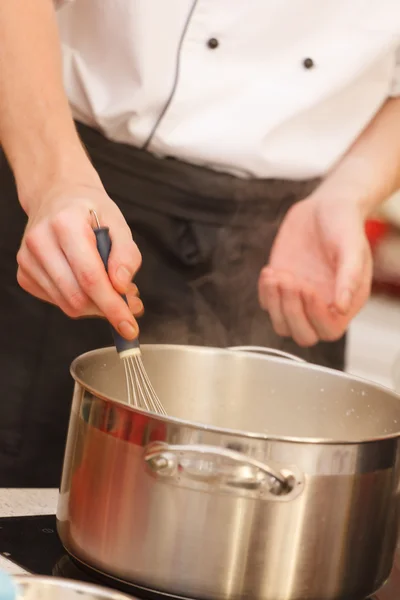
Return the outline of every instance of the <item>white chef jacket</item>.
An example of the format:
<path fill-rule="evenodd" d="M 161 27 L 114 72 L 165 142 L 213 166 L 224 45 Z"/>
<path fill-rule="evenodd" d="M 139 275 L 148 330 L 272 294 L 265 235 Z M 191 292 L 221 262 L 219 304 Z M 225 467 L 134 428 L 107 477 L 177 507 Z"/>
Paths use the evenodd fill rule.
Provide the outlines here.
<path fill-rule="evenodd" d="M 145 148 L 159 156 L 169 156 L 243 177 L 305 179 L 324 175 L 349 147 L 389 97 L 400 95 L 400 0 L 65 0 L 57 17 L 63 46 L 64 81 L 75 118 L 99 129 L 110 139 Z"/>

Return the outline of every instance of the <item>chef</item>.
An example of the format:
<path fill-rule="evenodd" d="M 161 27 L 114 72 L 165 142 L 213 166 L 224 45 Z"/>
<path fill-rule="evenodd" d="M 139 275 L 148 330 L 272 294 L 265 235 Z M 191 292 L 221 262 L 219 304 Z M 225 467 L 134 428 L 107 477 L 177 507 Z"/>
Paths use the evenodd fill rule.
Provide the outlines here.
<path fill-rule="evenodd" d="M 140 341 L 219 346 L 250 344 L 282 348 L 323 366 L 344 369 L 346 327 L 368 299 L 371 282 L 371 257 L 364 231 L 365 216 L 400 187 L 400 0 L 170 0 L 68 0 L 55 6 L 50 0 L 3 0 L 0 4 L 0 176 L 0 328 L 2 332 L 0 427 L 0 484 L 6 486 L 55 486 L 59 481 L 72 389 L 68 363 L 79 353 L 111 343 L 107 319 L 129 340 L 138 335 L 137 317 L 145 311 L 140 321 Z M 113 237 L 108 278 L 96 250 L 92 210 Z M 118 294 L 128 292 L 129 309 Z"/>

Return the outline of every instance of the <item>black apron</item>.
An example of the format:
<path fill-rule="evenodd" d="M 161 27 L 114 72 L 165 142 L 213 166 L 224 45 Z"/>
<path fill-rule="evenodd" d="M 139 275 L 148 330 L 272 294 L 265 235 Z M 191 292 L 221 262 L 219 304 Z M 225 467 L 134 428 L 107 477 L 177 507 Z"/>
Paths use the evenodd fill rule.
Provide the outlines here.
<path fill-rule="evenodd" d="M 118 204 L 131 228 L 143 258 L 143 265 L 136 279 L 145 307 L 145 315 L 140 319 L 141 342 L 192 344 L 219 346 L 250 344 L 269 346 L 297 354 L 312 362 L 338 369 L 344 369 L 345 338 L 333 343 L 321 343 L 311 348 L 300 348 L 292 340 L 279 338 L 274 332 L 267 314 L 259 308 L 257 294 L 257 282 L 260 270 L 266 263 L 278 227 L 288 209 L 311 192 L 319 182 L 313 181 L 245 180 L 183 163 L 172 158 L 159 159 L 142 150 L 108 141 L 98 132 L 78 124 L 81 137 L 110 197 Z M 74 357 L 86 351 L 112 343 L 107 323 L 99 319 L 71 320 L 55 307 L 35 299 L 19 288 L 16 279 L 16 256 L 27 220 L 18 202 L 13 178 L 4 156 L 0 154 L 0 328 L 2 335 L 0 421 L 0 487 L 57 487 L 59 483 L 73 386 L 68 367 Z"/>

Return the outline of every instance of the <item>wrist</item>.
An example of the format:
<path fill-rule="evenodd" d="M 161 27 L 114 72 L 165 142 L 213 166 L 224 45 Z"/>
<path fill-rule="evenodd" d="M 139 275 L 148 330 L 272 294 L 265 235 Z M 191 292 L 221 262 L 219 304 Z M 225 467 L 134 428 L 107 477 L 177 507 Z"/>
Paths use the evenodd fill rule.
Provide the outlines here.
<path fill-rule="evenodd" d="M 100 178 L 93 166 L 79 139 L 72 144 L 64 143 L 62 148 L 56 149 L 51 152 L 37 150 L 33 163 L 28 165 L 24 160 L 13 165 L 13 169 L 17 187 L 19 200 L 22 207 L 28 215 L 46 196 L 58 190 L 62 191 L 72 186 L 87 187 L 98 187 L 102 186 Z"/>
<path fill-rule="evenodd" d="M 373 204 L 363 189 L 355 186 L 326 185 L 322 185 L 314 191 L 310 197 L 314 201 L 321 206 L 332 205 L 339 207 L 345 205 L 352 205 L 358 212 L 362 220 L 366 220 L 368 216 L 373 209 Z"/>
<path fill-rule="evenodd" d="M 364 220 L 381 204 L 387 200 L 400 186 L 400 173 L 399 169 L 400 159 L 399 153 L 395 151 L 389 154 L 384 152 L 380 146 L 360 140 L 357 147 L 352 150 L 336 165 L 314 193 L 323 200 L 335 199 L 353 203 L 360 213 Z"/>
<path fill-rule="evenodd" d="M 389 197 L 393 190 L 387 185 L 387 181 L 377 180 L 371 167 L 361 162 L 357 164 L 353 163 L 341 166 L 337 171 L 333 171 L 320 185 L 311 195 L 320 203 L 351 204 L 359 211 L 360 217 L 364 220 L 382 203 Z"/>

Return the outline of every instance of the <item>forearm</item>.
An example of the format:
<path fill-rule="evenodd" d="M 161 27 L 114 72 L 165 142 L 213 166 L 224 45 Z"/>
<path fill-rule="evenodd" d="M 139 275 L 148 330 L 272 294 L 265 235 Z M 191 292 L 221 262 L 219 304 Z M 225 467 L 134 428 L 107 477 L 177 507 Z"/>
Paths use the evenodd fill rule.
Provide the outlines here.
<path fill-rule="evenodd" d="M 8 158 L 16 178 L 21 204 L 26 209 L 49 186 L 59 184 L 72 176 L 84 179 L 97 177 L 78 138 L 63 86 L 62 75 L 61 50 L 52 0 L 1 0 L 0 5 L 0 143 Z"/>
<path fill-rule="evenodd" d="M 388 100 L 372 121 L 315 192 L 314 196 L 322 199 L 335 197 L 342 200 L 356 202 L 364 218 L 391 195 L 400 188 L 400 98 Z"/>

